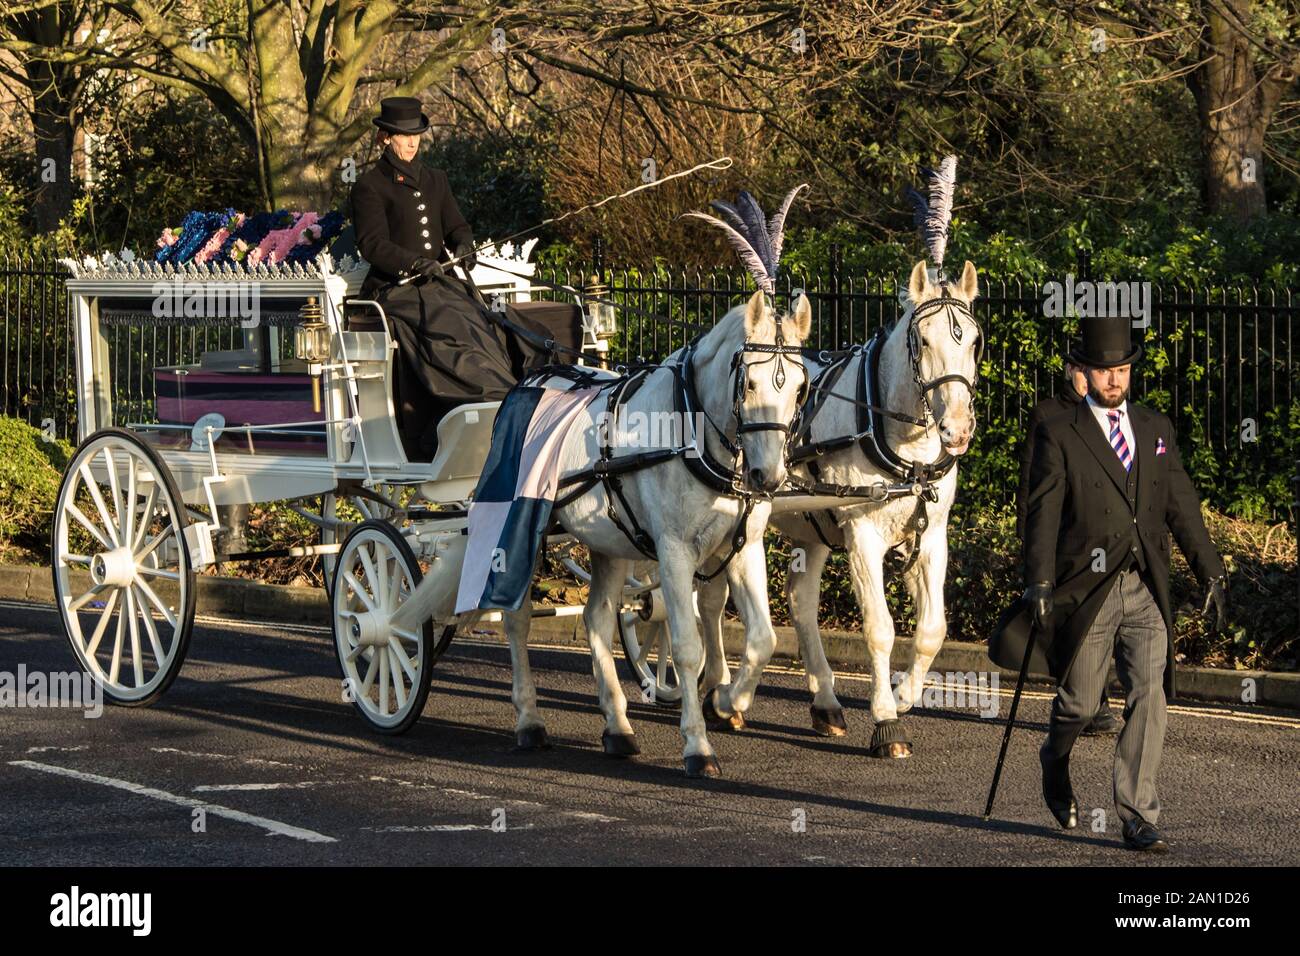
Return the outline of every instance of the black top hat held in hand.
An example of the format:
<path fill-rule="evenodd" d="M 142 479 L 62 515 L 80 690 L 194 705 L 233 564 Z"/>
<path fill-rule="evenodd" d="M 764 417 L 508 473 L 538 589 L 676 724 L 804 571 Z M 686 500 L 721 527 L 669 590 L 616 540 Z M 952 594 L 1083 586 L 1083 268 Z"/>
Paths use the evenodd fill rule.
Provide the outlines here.
<path fill-rule="evenodd" d="M 389 132 L 401 134 L 415 134 L 424 132 L 430 125 L 428 117 L 424 114 L 419 100 L 413 97 L 388 97 L 381 101 L 381 113 L 371 121 L 378 127 Z"/>
<path fill-rule="evenodd" d="M 1109 368 L 1131 364 L 1137 361 L 1142 353 L 1142 346 L 1132 343 L 1131 320 L 1126 317 L 1085 317 L 1080 320 L 1082 335 L 1082 345 L 1071 350 L 1068 356 L 1069 361 L 1078 366 L 1098 368 Z"/>

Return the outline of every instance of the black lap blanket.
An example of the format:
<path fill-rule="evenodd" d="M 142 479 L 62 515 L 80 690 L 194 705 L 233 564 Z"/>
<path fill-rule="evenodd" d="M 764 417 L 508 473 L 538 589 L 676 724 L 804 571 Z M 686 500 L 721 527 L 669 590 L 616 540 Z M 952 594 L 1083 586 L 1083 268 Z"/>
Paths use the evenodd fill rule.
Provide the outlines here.
<path fill-rule="evenodd" d="M 448 407 L 473 402 L 500 401 L 528 370 L 550 364 L 553 355 L 540 344 L 551 336 L 547 329 L 507 306 L 504 315 L 493 313 L 474 298 L 466 283 L 457 277 L 444 275 L 402 286 L 390 285 L 379 297 L 401 347 L 421 383 L 440 404 Z M 536 334 L 534 342 L 501 324 L 500 318 Z"/>

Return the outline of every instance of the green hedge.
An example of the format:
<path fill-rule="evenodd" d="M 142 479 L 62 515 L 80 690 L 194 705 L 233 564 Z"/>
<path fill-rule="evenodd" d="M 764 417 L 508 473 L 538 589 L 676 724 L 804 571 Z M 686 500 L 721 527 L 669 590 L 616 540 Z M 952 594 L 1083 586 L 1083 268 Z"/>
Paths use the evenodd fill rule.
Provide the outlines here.
<path fill-rule="evenodd" d="M 48 439 L 37 429 L 18 419 L 0 417 L 0 554 L 15 547 L 43 554 L 48 550 L 49 525 L 63 471 L 67 464 L 72 448 L 61 439 Z"/>

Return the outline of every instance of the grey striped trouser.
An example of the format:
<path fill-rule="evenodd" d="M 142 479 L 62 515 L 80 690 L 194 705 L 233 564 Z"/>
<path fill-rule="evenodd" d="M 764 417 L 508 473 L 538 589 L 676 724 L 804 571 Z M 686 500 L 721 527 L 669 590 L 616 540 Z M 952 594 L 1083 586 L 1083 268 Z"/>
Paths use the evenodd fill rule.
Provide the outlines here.
<path fill-rule="evenodd" d="M 1163 685 L 1167 656 L 1167 630 L 1158 605 L 1137 568 L 1119 574 L 1086 635 L 1053 702 L 1049 733 L 1044 749 L 1058 760 L 1067 757 L 1080 733 L 1096 714 L 1099 697 L 1107 682 L 1110 662 L 1115 657 L 1117 675 L 1125 691 L 1124 725 L 1117 742 L 1114 761 L 1113 792 L 1116 809 L 1122 821 L 1140 817 L 1155 825 L 1161 808 L 1155 786 L 1167 723 L 1166 700 Z"/>

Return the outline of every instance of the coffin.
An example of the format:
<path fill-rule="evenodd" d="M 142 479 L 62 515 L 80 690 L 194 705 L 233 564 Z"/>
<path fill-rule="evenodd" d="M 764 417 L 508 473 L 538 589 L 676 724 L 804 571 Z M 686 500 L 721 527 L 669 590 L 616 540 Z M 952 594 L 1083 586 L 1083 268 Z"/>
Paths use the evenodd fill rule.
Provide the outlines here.
<path fill-rule="evenodd" d="M 282 427 L 250 433 L 223 434 L 216 442 L 216 450 L 231 452 L 324 455 L 326 451 L 325 413 L 313 410 L 313 380 L 307 372 L 273 372 L 208 369 L 196 364 L 155 367 L 154 378 L 158 420 L 163 425 L 193 426 L 202 416 L 216 414 L 227 428 L 248 425 L 273 425 Z M 189 431 L 178 429 L 165 432 L 164 442 L 188 447 L 192 441 Z"/>

